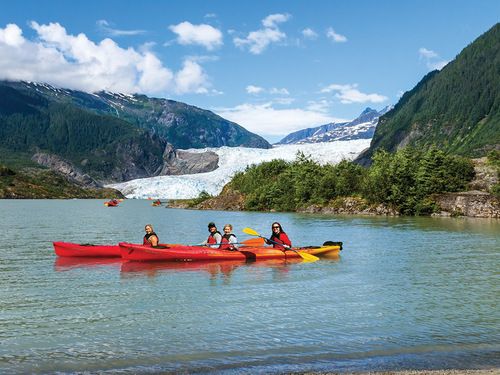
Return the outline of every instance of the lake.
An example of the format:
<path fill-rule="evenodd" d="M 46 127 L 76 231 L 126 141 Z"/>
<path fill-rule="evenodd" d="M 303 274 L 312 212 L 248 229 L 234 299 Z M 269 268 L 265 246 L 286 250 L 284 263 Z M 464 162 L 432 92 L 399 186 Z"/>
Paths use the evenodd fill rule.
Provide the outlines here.
<path fill-rule="evenodd" d="M 179 210 L 153 207 L 149 200 L 125 200 L 117 207 L 105 208 L 103 200 L 0 200 L 0 374 L 145 374 L 168 373 L 264 374 L 309 371 L 353 372 L 385 370 L 500 367 L 500 220 L 471 218 L 386 217 Z M 221 232 L 225 223 L 231 223 L 240 241 L 252 238 L 241 231 L 248 227 L 269 238 L 273 221 L 280 222 L 295 246 L 318 245 L 326 241 L 342 241 L 344 245 L 339 257 L 311 262 L 198 263 L 130 262 L 113 259 L 76 261 L 56 257 L 52 241 L 101 244 L 141 243 L 145 224 L 151 223 L 161 242 L 191 244 L 203 243 L 208 234 L 207 223 L 214 220 Z"/>

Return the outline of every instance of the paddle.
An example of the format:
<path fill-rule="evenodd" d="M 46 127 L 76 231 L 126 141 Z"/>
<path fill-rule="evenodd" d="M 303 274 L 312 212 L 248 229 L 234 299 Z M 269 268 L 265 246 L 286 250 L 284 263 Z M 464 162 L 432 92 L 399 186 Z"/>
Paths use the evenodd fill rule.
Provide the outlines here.
<path fill-rule="evenodd" d="M 293 251 L 299 254 L 303 259 L 313 261 L 318 260 L 319 258 L 311 254 L 305 253 L 300 252 L 286 245 L 277 242 L 266 238 L 260 235 L 255 231 L 249 228 L 246 228 L 242 231 L 250 235 L 258 236 L 265 240 L 269 241 L 282 246 L 286 249 L 292 250 Z"/>
<path fill-rule="evenodd" d="M 235 243 L 233 244 L 237 244 L 254 247 L 259 247 L 264 245 L 264 239 L 260 238 L 256 239 L 253 238 L 245 241 Z M 228 243 L 219 243 L 209 244 L 201 243 L 203 244 L 193 245 L 194 246 L 210 245 L 208 246 L 216 245 L 223 245 Z"/>

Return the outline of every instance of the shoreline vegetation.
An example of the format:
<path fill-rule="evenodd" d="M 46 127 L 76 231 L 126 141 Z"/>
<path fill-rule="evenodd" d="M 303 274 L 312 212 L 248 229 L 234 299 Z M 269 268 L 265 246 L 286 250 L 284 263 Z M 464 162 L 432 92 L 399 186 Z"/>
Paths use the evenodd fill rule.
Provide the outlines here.
<path fill-rule="evenodd" d="M 493 150 L 485 158 L 473 159 L 448 156 L 433 147 L 428 152 L 419 152 L 406 147 L 393 155 L 383 152 L 375 154 L 373 166 L 367 168 L 358 166 L 348 161 L 343 161 L 334 166 L 330 165 L 321 166 L 299 152 L 295 161 L 275 160 L 247 167 L 246 171 L 237 173 L 217 197 L 203 192 L 195 199 L 172 200 L 166 206 L 170 208 L 209 210 L 290 212 L 311 213 L 376 215 L 398 216 L 403 215 L 460 216 L 500 218 L 500 151 Z"/>

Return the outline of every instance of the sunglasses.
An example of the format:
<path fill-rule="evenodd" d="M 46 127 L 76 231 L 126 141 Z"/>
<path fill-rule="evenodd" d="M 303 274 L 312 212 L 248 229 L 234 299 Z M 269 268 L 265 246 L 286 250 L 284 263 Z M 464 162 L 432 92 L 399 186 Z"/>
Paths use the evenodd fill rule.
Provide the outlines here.
<path fill-rule="evenodd" d="M 275 229 L 279 229 L 281 227 L 278 226 L 274 226 L 271 228 Z"/>

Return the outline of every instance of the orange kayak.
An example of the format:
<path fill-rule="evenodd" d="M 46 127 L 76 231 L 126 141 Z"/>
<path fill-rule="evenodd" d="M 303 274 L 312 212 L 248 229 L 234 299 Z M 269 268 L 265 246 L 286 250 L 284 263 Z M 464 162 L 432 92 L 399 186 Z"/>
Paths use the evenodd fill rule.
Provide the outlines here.
<path fill-rule="evenodd" d="M 139 261 L 197 261 L 230 260 L 242 261 L 253 260 L 280 259 L 287 259 L 300 258 L 300 254 L 294 251 L 288 250 L 281 250 L 270 247 L 240 247 L 240 251 L 234 251 L 215 249 L 209 247 L 203 246 L 163 245 L 155 247 L 139 244 L 119 243 L 121 255 L 123 259 Z M 317 256 L 328 256 L 326 257 L 338 256 L 340 248 L 337 244 L 332 246 L 323 246 L 301 247 L 294 248 L 296 251 Z"/>

